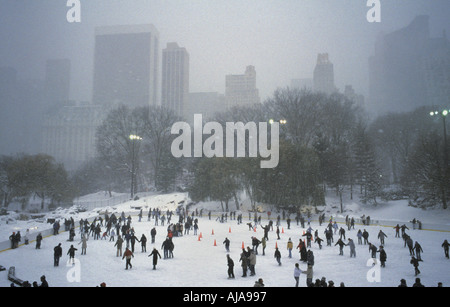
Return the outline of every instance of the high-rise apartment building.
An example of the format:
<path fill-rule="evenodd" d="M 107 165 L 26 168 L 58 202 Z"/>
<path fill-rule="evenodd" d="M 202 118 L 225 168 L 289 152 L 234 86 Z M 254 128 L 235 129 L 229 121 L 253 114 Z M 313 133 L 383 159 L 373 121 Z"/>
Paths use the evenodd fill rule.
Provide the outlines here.
<path fill-rule="evenodd" d="M 71 63 L 69 59 L 52 59 L 46 61 L 46 71 L 44 89 L 44 103 L 45 107 L 51 107 L 57 104 L 66 103 L 69 99 L 70 87 L 70 83 Z"/>
<path fill-rule="evenodd" d="M 109 106 L 126 105 L 130 107 L 154 105 L 158 105 L 159 43 L 159 34 L 156 28 L 152 25 L 125 25 L 123 26 L 106 26 L 96 28 L 95 39 L 94 71 L 93 82 L 93 104 L 98 105 Z"/>
<path fill-rule="evenodd" d="M 375 45 L 375 53 L 369 60 L 369 100 L 371 113 L 380 115 L 391 112 L 407 112 L 423 106 L 435 106 L 440 105 L 447 106 L 450 102 L 450 44 L 445 33 L 441 37 L 431 38 L 429 27 L 429 16 L 422 15 L 416 17 L 408 26 L 388 34 L 379 37 Z"/>
<path fill-rule="evenodd" d="M 48 154 L 54 157 L 56 161 L 63 164 L 67 170 L 75 170 L 83 164 L 96 156 L 96 148 L 95 144 L 97 127 L 100 126 L 106 115 L 102 106 L 84 103 L 76 105 L 77 104 L 56 107 L 50 110 L 46 115 L 42 124 L 42 143 L 41 152 Z"/>
<path fill-rule="evenodd" d="M 189 91 L 189 55 L 185 48 L 179 47 L 177 43 L 168 43 L 166 48 L 162 51 L 162 82 L 161 86 L 162 90 L 161 99 L 161 105 L 171 109 L 179 116 L 184 116 L 184 109 L 188 99 Z"/>
<path fill-rule="evenodd" d="M 334 65 L 330 62 L 329 57 L 327 52 L 322 54 L 318 54 L 317 61 L 313 74 L 313 87 L 314 91 L 322 92 L 328 94 L 330 94 L 336 91 L 334 80 Z"/>
<path fill-rule="evenodd" d="M 256 87 L 256 72 L 254 66 L 247 66 L 244 75 L 226 75 L 225 100 L 227 108 L 230 108 L 234 106 L 246 106 L 258 103 L 260 103 L 259 91 Z"/>

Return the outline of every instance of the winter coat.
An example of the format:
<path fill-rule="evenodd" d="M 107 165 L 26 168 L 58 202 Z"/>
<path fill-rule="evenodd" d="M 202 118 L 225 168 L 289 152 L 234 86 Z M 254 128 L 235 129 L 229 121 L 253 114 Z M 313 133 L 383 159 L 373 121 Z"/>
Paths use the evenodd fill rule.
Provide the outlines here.
<path fill-rule="evenodd" d="M 131 259 L 131 257 L 135 257 L 134 256 L 131 250 L 127 249 L 126 250 L 123 255 L 122 259 L 126 258 L 127 259 Z"/>
<path fill-rule="evenodd" d="M 287 249 L 293 249 L 293 242 L 292 241 L 288 241 L 287 245 Z"/>
<path fill-rule="evenodd" d="M 380 261 L 385 262 L 387 259 L 387 255 L 384 249 L 381 249 L 379 250 L 380 254 Z"/>
<path fill-rule="evenodd" d="M 241 261 L 241 265 L 245 270 L 247 267 L 247 257 L 245 253 L 244 252 L 242 253 L 241 254 L 239 261 Z"/>
<path fill-rule="evenodd" d="M 154 249 L 151 254 L 147 257 L 153 256 L 153 265 L 157 265 L 158 257 L 161 258 L 161 256 L 159 252 L 157 251 L 159 250 Z"/>
<path fill-rule="evenodd" d="M 249 260 L 249 264 L 252 265 L 256 265 L 256 257 L 255 253 L 251 252 L 248 258 Z"/>
<path fill-rule="evenodd" d="M 314 266 L 314 255 L 312 251 L 310 249 L 307 253 L 307 262 L 308 266 Z"/>

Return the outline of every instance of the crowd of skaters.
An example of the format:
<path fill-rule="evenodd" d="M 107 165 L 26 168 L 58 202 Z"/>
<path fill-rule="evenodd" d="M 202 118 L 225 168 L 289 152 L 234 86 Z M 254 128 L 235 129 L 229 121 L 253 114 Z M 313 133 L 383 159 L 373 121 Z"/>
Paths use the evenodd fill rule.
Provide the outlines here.
<path fill-rule="evenodd" d="M 134 256 L 135 242 L 141 243 L 142 252 L 146 252 L 147 239 L 144 233 L 140 238 L 136 237 L 134 229 L 131 225 L 132 219 L 130 214 L 127 218 L 123 212 L 118 218 L 115 214 L 105 213 L 104 218 L 101 216 L 97 217 L 91 222 L 82 219 L 79 223 L 81 254 L 86 255 L 88 241 L 90 237 L 96 240 L 108 240 L 114 242 L 117 250 L 116 256 L 126 260 L 125 269 L 132 268 L 131 260 Z M 164 226 L 167 220 L 167 236 L 161 247 L 164 251 L 164 259 L 173 258 L 173 237 L 187 235 L 190 230 L 194 230 L 194 235 L 197 235 L 198 225 L 198 217 L 203 217 L 203 209 L 192 211 L 189 216 L 188 211 L 182 208 L 178 213 L 178 219 L 177 223 L 170 223 L 174 213 L 168 210 L 164 213 L 157 208 L 148 210 L 147 221 L 154 220 L 156 226 Z M 312 240 L 322 249 L 322 240 L 319 235 L 318 229 L 314 230 L 310 225 L 312 216 L 308 213 L 306 218 L 299 212 L 295 218 L 296 223 L 304 228 L 306 222 L 308 227 L 299 240 L 297 248 L 300 254 L 300 261 L 307 262 L 307 270 L 301 270 L 297 263 L 294 270 L 294 277 L 298 287 L 298 279 L 303 272 L 307 277 L 307 286 L 334 286 L 333 281 L 324 282 L 325 278 L 313 280 L 314 255 L 311 249 Z M 264 237 L 260 240 L 252 236 L 252 247 L 242 248 L 240 260 L 243 272 L 242 277 L 246 277 L 249 270 L 251 276 L 255 276 L 256 255 L 258 255 L 258 246 L 262 245 L 262 255 L 265 255 L 265 249 L 269 231 L 274 231 L 274 222 L 271 218 L 271 213 L 267 211 L 268 225 L 262 226 L 261 215 L 256 212 L 249 212 L 249 230 L 253 230 L 259 225 L 264 231 Z M 356 257 L 355 244 L 351 238 L 347 239 L 349 243 L 344 243 L 346 230 L 330 218 L 324 233 L 327 245 L 331 247 L 334 242 L 334 236 L 338 232 L 339 238 L 334 246 L 339 245 L 339 255 L 343 255 L 343 246 L 350 246 L 350 257 Z M 368 231 L 359 229 L 357 235 L 359 245 L 368 245 L 372 258 L 376 258 L 376 253 L 380 254 L 381 267 L 385 266 L 387 256 L 383 246 L 386 235 L 380 230 L 378 237 L 381 245 L 378 249 L 375 244 L 368 242 Z M 410 243 L 411 239 L 404 231 L 409 228 L 405 225 L 395 227 L 397 237 L 401 236 L 409 249 L 416 276 L 420 274 L 418 262 L 422 261 L 420 256 L 423 251 L 418 241 L 412 248 Z M 222 223 L 228 222 L 228 218 L 242 224 L 242 214 L 233 212 L 220 214 L 216 220 Z M 289 230 L 291 223 L 290 215 L 282 211 L 282 218 L 279 214 L 275 221 L 277 239 L 279 239 L 281 220 L 285 221 Z M 75 235 L 75 223 L 72 218 L 64 221 L 65 230 L 70 232 L 68 241 L 74 241 Z M 54 248 L 54 265 L 58 267 L 62 252 L 61 243 Z M 162 257 L 157 249 L 155 247 L 148 257 L 153 257 L 153 269 L 156 269 L 157 261 Z M 17 248 L 21 239 L 20 232 L 11 236 L 11 248 Z M 227 255 L 229 278 L 234 278 L 234 261 Z M 74 262 L 75 254 L 78 249 L 71 245 L 67 252 L 70 261 Z M 346 216 L 346 223 L 348 230 L 354 229 L 355 220 Z M 442 245 L 444 249 L 445 257 L 449 258 L 449 244 L 446 239 Z M 54 222 L 53 227 L 53 234 L 58 236 L 60 225 L 59 221 Z M 274 255 L 275 260 L 281 265 L 281 254 L 277 246 Z M 293 243 L 290 237 L 287 246 L 289 253 L 289 258 L 292 258 Z M 154 226 L 150 232 L 152 243 L 155 243 L 156 230 Z M 42 235 L 38 234 L 36 241 L 36 249 L 40 249 Z M 370 217 L 362 216 L 363 225 L 370 225 Z M 318 215 L 320 226 L 325 220 L 325 214 Z M 142 221 L 144 211 L 140 210 L 138 217 L 138 222 Z M 413 230 L 418 223 L 421 230 L 421 223 L 413 219 Z M 229 240 L 225 239 L 224 243 L 229 253 Z M 28 244 L 28 229 L 25 238 L 25 244 Z M 211 210 L 207 216 L 211 221 Z M 125 241 L 125 252 L 121 252 Z M 259 279 L 255 285 L 259 283 Z"/>
<path fill-rule="evenodd" d="M 314 255 L 311 246 L 313 240 L 321 250 L 323 239 L 319 237 L 318 229 L 314 230 L 311 226 L 311 217 L 309 212 L 306 219 L 299 212 L 295 218 L 297 225 L 301 223 L 302 228 L 305 228 L 305 221 L 307 221 L 308 228 L 304 231 L 302 236 L 306 239 L 300 238 L 297 247 L 300 254 L 300 261 L 307 263 L 307 270 L 301 270 L 298 263 L 295 264 L 294 272 L 295 286 L 298 287 L 299 281 L 301 274 L 306 274 L 306 285 L 309 287 L 335 287 L 334 282 L 330 280 L 327 284 L 326 278 L 313 280 Z M 265 226 L 261 226 L 261 216 L 255 212 L 253 218 L 250 212 L 248 217 L 252 222 L 247 223 L 249 230 L 253 230 L 259 225 L 264 231 L 264 237 L 260 240 L 253 236 L 251 237 L 252 243 L 252 250 L 249 246 L 246 251 L 243 249 L 239 260 L 242 264 L 243 273 L 242 277 L 247 277 L 246 271 L 249 266 L 249 255 L 258 255 L 258 248 L 261 244 L 263 248 L 262 256 L 265 256 L 265 249 L 269 231 L 272 231 L 274 222 L 270 218 L 270 213 L 268 213 L 269 223 Z M 369 242 L 369 232 L 365 229 L 358 229 L 357 233 L 358 245 L 367 245 L 371 256 L 376 264 L 377 258 L 377 254 L 379 254 L 380 267 L 385 268 L 387 259 L 387 253 L 384 246 L 387 235 L 380 229 L 377 236 L 380 244 L 377 248 L 377 244 Z M 339 237 L 334 245 L 339 247 L 339 255 L 343 256 L 343 250 L 344 246 L 349 246 L 350 250 L 350 257 L 356 257 L 356 245 L 352 238 L 347 238 L 348 242 L 344 244 L 346 230 L 342 227 L 338 226 L 337 222 L 330 218 L 324 233 L 328 247 L 334 243 L 334 235 L 338 234 Z M 404 246 L 408 247 L 411 258 L 410 263 L 414 266 L 415 276 L 420 275 L 419 262 L 423 261 L 421 257 L 423 250 L 419 242 L 414 242 L 406 232 L 408 228 L 404 223 L 402 226 L 398 225 L 394 227 L 396 235 L 395 236 L 403 238 Z M 227 253 L 228 273 L 229 278 L 235 278 L 233 270 L 234 262 Z M 348 230 L 355 229 L 355 219 L 346 215 L 345 224 Z M 440 245 L 444 250 L 445 257 L 449 259 L 449 244 L 447 239 Z M 287 243 L 288 257 L 292 259 L 292 251 L 294 247 L 293 242 L 290 237 Z M 279 214 L 276 219 L 276 229 L 277 240 L 280 240 L 280 223 L 281 217 Z M 361 222 L 363 226 L 371 226 L 371 221 L 370 216 L 361 216 Z M 274 258 L 281 267 L 281 254 L 279 248 L 275 247 Z M 413 226 L 413 230 L 417 229 L 421 230 L 422 226 L 421 222 L 414 218 L 411 222 Z M 285 219 L 289 230 L 291 221 L 288 214 L 286 218 L 283 211 L 283 221 Z M 325 213 L 318 216 L 319 225 L 321 226 L 325 219 Z M 413 287 L 418 287 L 423 286 L 417 277 Z M 228 253 L 230 241 L 227 237 L 224 243 Z M 399 286 L 407 286 L 403 278 Z M 251 272 L 254 276 L 254 264 Z M 339 286 L 344 287 L 344 283 L 342 281 Z M 442 282 L 438 282 L 438 286 L 442 286 Z"/>

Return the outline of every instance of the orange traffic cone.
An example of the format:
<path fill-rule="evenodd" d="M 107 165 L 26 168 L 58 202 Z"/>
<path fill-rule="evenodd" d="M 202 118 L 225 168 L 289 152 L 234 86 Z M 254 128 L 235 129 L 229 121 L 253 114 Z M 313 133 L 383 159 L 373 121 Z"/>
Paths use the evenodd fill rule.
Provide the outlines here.
<path fill-rule="evenodd" d="M 255 225 L 254 230 L 255 233 L 257 228 L 257 227 Z"/>
<path fill-rule="evenodd" d="M 201 241 L 201 238 L 199 234 L 198 239 L 198 241 Z"/>
<path fill-rule="evenodd" d="M 215 239 L 214 242 L 214 246 L 217 246 L 216 241 Z"/>
<path fill-rule="evenodd" d="M 245 249 L 244 242 L 242 242 L 242 249 Z"/>
<path fill-rule="evenodd" d="M 229 233 L 231 233 L 231 227 L 229 227 Z"/>
<path fill-rule="evenodd" d="M 277 242 L 276 241 L 275 248 L 278 248 Z"/>
<path fill-rule="evenodd" d="M 284 228 L 282 226 L 282 232 L 280 232 L 284 234 Z"/>
<path fill-rule="evenodd" d="M 214 235 L 214 230 L 212 228 L 212 235 Z"/>

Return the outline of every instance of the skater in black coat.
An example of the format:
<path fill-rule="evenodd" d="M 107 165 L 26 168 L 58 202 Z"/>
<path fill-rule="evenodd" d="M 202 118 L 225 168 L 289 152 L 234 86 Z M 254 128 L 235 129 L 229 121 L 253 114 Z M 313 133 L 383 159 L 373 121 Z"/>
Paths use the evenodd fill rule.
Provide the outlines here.
<path fill-rule="evenodd" d="M 276 250 L 274 254 L 274 256 L 276 259 L 279 265 L 281 266 L 281 254 L 278 248 L 276 248 Z"/>
<path fill-rule="evenodd" d="M 416 241 L 414 247 L 414 248 L 418 261 L 424 261 L 421 258 L 421 254 L 423 251 L 423 250 L 420 244 Z"/>
<path fill-rule="evenodd" d="M 419 265 L 419 262 L 413 255 L 410 261 L 410 263 L 414 266 L 415 272 L 415 276 L 418 276 L 416 275 L 420 274 L 420 270 L 418 269 Z"/>
<path fill-rule="evenodd" d="M 444 248 L 445 257 L 448 259 L 449 259 L 449 247 L 450 245 L 448 241 L 446 239 L 441 246 L 442 247 Z"/>
<path fill-rule="evenodd" d="M 62 252 L 61 243 L 59 243 L 58 246 L 54 247 L 54 267 L 59 266 L 59 260 L 61 256 L 62 258 Z"/>
<path fill-rule="evenodd" d="M 143 233 L 140 240 L 142 251 L 142 252 L 146 252 L 146 247 L 147 239 L 145 235 Z"/>
<path fill-rule="evenodd" d="M 234 262 L 231 258 L 229 254 L 227 254 L 227 258 L 228 272 L 228 278 L 230 279 L 235 278 L 234 271 Z"/>
<path fill-rule="evenodd" d="M 225 244 L 226 251 L 229 252 L 230 250 L 229 251 L 230 245 L 230 240 L 226 237 L 223 243 L 224 244 Z"/>
<path fill-rule="evenodd" d="M 335 245 L 335 246 L 338 245 L 339 245 L 339 255 L 343 255 L 343 247 L 347 245 L 348 244 L 345 244 L 340 238 Z"/>
<path fill-rule="evenodd" d="M 75 251 L 77 251 L 76 247 L 75 249 L 73 245 L 72 244 L 67 253 L 68 256 L 69 254 L 69 261 L 72 260 L 73 265 L 75 262 Z"/>
<path fill-rule="evenodd" d="M 387 259 L 387 255 L 385 251 L 383 246 L 380 246 L 379 250 L 377 251 L 380 253 L 380 257 L 381 267 L 385 267 L 385 263 Z"/>
<path fill-rule="evenodd" d="M 158 257 L 161 258 L 161 256 L 157 249 L 155 247 L 152 252 L 148 257 L 153 256 L 153 270 L 156 270 L 156 266 L 158 261 Z"/>

